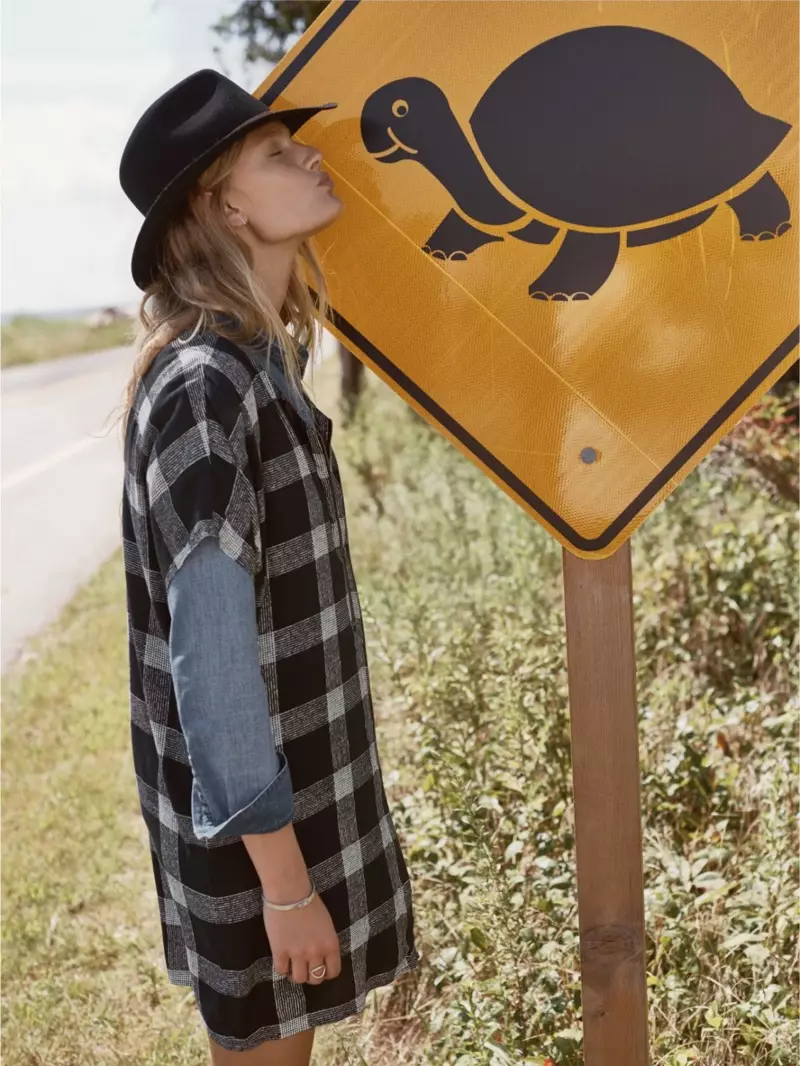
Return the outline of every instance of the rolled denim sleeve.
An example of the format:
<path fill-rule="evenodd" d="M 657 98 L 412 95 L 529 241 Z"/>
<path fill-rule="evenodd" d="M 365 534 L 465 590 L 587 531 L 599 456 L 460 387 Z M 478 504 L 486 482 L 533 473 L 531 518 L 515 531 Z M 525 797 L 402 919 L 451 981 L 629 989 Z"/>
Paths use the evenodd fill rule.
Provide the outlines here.
<path fill-rule="evenodd" d="M 293 820 L 292 785 L 286 756 L 276 750 L 269 714 L 267 692 L 260 672 L 254 582 L 246 569 L 223 552 L 214 536 L 206 536 L 192 550 L 166 591 L 171 617 L 169 655 L 181 726 L 186 739 L 193 776 L 191 807 L 194 832 L 201 840 L 275 831 Z"/>

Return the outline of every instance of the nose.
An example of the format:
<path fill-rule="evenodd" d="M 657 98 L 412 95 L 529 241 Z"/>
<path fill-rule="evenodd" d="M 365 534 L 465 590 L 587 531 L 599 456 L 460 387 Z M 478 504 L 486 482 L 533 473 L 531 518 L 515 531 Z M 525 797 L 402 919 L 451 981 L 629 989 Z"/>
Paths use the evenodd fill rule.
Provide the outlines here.
<path fill-rule="evenodd" d="M 320 170 L 322 161 L 322 152 L 318 149 L 311 146 L 309 158 L 309 165 L 311 170 Z"/>

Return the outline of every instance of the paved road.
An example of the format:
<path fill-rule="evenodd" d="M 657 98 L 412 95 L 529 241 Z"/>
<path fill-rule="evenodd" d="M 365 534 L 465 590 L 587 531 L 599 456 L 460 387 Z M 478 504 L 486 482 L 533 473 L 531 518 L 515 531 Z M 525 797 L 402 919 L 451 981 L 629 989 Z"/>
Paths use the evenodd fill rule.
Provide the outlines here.
<path fill-rule="evenodd" d="M 26 640 L 52 621 L 93 573 L 121 545 L 120 516 L 124 456 L 117 419 L 135 353 L 127 346 L 28 366 L 9 368 L 0 374 L 2 398 L 2 452 L 0 470 L 2 497 L 2 534 L 0 541 L 0 671 L 24 656 Z M 323 359 L 336 352 L 336 341 L 326 330 Z"/>

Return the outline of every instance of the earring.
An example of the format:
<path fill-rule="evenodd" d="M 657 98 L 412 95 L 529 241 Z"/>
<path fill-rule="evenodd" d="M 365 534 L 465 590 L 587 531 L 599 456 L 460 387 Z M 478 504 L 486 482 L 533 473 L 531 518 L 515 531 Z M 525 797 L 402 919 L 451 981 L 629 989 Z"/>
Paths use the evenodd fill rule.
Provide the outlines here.
<path fill-rule="evenodd" d="M 247 223 L 247 218 L 245 217 L 237 210 L 236 214 L 241 224 L 244 225 Z"/>

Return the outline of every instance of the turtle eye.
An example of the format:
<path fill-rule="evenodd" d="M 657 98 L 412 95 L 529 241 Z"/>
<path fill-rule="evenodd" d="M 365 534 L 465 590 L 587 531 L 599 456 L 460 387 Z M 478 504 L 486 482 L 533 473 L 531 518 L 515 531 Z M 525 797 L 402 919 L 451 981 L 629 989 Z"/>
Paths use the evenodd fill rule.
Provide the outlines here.
<path fill-rule="evenodd" d="M 392 106 L 392 112 L 397 117 L 404 117 L 407 113 L 409 109 L 409 106 L 405 100 L 396 100 Z"/>

